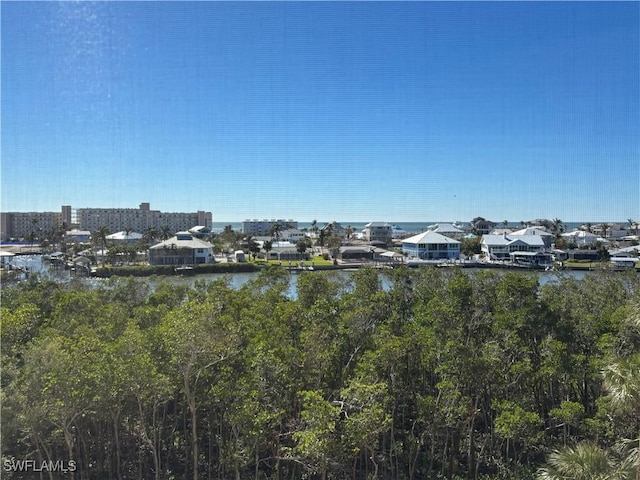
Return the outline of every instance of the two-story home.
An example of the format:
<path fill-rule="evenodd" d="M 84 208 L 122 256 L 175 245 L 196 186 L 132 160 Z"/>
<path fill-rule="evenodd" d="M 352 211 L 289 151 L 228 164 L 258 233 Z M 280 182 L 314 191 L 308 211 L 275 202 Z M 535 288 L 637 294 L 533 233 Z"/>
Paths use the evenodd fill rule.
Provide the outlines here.
<path fill-rule="evenodd" d="M 482 235 L 481 246 L 481 250 L 488 260 L 510 260 L 512 252 L 544 252 L 547 248 L 542 235 L 515 235 L 511 234 L 493 235 Z"/>
<path fill-rule="evenodd" d="M 282 231 L 279 236 L 281 241 L 289 242 L 294 244 L 301 240 L 304 240 L 306 237 L 306 233 L 298 229 L 292 229 L 287 229 Z"/>
<path fill-rule="evenodd" d="M 460 255 L 460 242 L 451 238 L 432 231 L 427 231 L 402 240 L 402 252 L 410 259 L 433 260 L 442 259 L 459 259 Z"/>
<path fill-rule="evenodd" d="M 546 248 L 550 248 L 552 244 L 555 237 L 552 233 L 547 232 L 545 227 L 541 226 L 530 226 L 523 229 L 512 232 L 510 235 L 515 236 L 525 236 L 536 235 L 541 237 L 544 243 Z"/>
<path fill-rule="evenodd" d="M 190 232 L 178 232 L 175 236 L 149 248 L 149 263 L 152 265 L 189 265 L 209 263 L 213 263 L 213 244 L 194 237 Z"/>
<path fill-rule="evenodd" d="M 373 243 L 387 244 L 392 240 L 393 236 L 393 227 L 391 224 L 383 222 L 371 222 L 366 224 L 363 230 L 363 239 L 368 242 Z"/>
<path fill-rule="evenodd" d="M 574 230 L 574 231 L 561 234 L 561 237 L 565 238 L 569 242 L 574 243 L 579 246 L 586 245 L 595 245 L 598 241 L 598 235 L 587 231 L 579 230 Z"/>

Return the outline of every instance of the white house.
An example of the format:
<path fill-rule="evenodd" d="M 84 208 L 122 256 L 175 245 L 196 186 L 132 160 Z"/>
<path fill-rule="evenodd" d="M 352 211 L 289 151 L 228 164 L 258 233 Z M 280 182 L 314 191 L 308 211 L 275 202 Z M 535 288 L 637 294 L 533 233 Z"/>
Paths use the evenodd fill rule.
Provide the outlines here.
<path fill-rule="evenodd" d="M 294 244 L 301 240 L 302 240 L 306 237 L 305 233 L 298 229 L 292 229 L 287 229 L 280 232 L 279 237 L 281 241 L 289 242 Z"/>
<path fill-rule="evenodd" d="M 481 250 L 488 259 L 493 260 L 509 260 L 512 252 L 544 252 L 547 248 L 542 235 L 516 235 L 512 234 L 494 235 L 482 235 L 481 246 Z"/>
<path fill-rule="evenodd" d="M 554 238 L 553 234 L 546 231 L 545 227 L 541 226 L 532 226 L 515 231 L 507 235 L 518 236 L 540 236 L 543 240 L 544 243 L 547 248 L 550 248 Z"/>
<path fill-rule="evenodd" d="M 273 242 L 271 250 L 264 256 L 268 260 L 292 261 L 295 260 L 310 260 L 310 254 L 307 250 L 303 253 L 299 252 L 296 244 L 288 241 L 282 241 L 278 242 Z"/>
<path fill-rule="evenodd" d="M 598 240 L 598 235 L 592 233 L 587 231 L 578 230 L 574 230 L 574 231 L 562 234 L 560 235 L 568 241 L 576 244 L 577 245 L 591 245 L 595 244 Z"/>
<path fill-rule="evenodd" d="M 209 263 L 213 263 L 213 244 L 194 237 L 190 232 L 178 232 L 175 236 L 149 248 L 149 263 L 153 265 L 188 265 Z"/>
<path fill-rule="evenodd" d="M 460 255 L 460 242 L 451 238 L 432 231 L 427 231 L 402 240 L 402 252 L 410 259 L 422 259 L 426 260 L 439 259 L 459 259 Z"/>
<path fill-rule="evenodd" d="M 133 244 L 142 239 L 143 235 L 139 233 L 135 232 L 120 231 L 116 233 L 112 234 L 106 236 L 106 240 L 112 241 L 119 244 Z"/>

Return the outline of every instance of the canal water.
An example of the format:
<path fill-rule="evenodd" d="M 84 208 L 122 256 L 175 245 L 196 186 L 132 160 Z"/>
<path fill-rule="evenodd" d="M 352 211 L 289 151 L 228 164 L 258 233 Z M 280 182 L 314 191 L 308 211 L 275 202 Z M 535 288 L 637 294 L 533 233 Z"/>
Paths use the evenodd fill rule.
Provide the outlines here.
<path fill-rule="evenodd" d="M 62 283 L 68 282 L 75 278 L 83 283 L 95 286 L 105 283 L 107 279 L 74 277 L 70 271 L 61 268 L 55 269 L 39 255 L 16 256 L 12 261 L 13 265 Z M 215 281 L 226 277 L 230 279 L 232 287 L 239 288 L 249 281 L 254 279 L 258 276 L 258 272 L 244 272 L 229 274 L 202 274 L 183 276 L 165 276 L 143 277 L 156 281 L 165 281 L 180 285 L 194 285 L 196 281 Z M 536 271 L 541 285 L 558 280 L 558 275 L 554 272 Z M 296 298 L 298 273 L 291 273 L 288 294 L 289 298 Z M 580 280 L 590 273 L 586 271 L 564 271 L 563 275 L 572 277 Z M 381 281 L 383 289 L 389 289 L 393 282 L 385 275 L 381 275 Z M 342 270 L 332 271 L 332 274 L 342 276 L 347 280 L 353 271 Z M 478 269 L 467 269 L 472 272 Z M 492 270 L 496 271 L 508 271 L 506 270 Z"/>

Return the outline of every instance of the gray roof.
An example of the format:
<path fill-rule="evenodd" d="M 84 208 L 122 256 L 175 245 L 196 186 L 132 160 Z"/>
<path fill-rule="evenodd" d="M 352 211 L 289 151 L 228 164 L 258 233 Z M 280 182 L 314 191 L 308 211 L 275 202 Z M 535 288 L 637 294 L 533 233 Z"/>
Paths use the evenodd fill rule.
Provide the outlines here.
<path fill-rule="evenodd" d="M 541 235 L 515 235 L 511 234 L 509 235 L 504 234 L 502 235 L 489 235 L 482 235 L 482 244 L 494 246 L 506 246 L 517 242 L 521 242 L 531 246 L 538 246 L 543 247 L 544 245 Z"/>
<path fill-rule="evenodd" d="M 448 223 L 442 223 L 440 224 L 435 224 L 428 227 L 428 229 L 437 233 L 463 233 L 465 232 L 452 224 Z"/>

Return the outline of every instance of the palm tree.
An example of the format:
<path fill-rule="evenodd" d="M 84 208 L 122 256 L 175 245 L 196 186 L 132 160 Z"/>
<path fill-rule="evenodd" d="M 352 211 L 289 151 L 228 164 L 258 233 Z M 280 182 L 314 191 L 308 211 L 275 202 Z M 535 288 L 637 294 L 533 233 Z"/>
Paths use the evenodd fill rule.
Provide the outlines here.
<path fill-rule="evenodd" d="M 633 409 L 637 418 L 640 418 L 640 352 L 638 352 L 618 358 L 605 367 L 602 373 L 604 378 L 604 387 L 611 398 L 614 406 L 623 409 Z M 626 319 L 626 323 L 630 326 L 640 330 L 640 306 L 636 305 Z M 638 449 L 631 455 L 637 457 L 632 459 L 637 465 L 636 480 L 640 480 L 640 433 L 637 440 Z"/>
<path fill-rule="evenodd" d="M 154 243 L 154 242 L 158 236 L 158 232 L 156 228 L 152 227 L 149 227 L 144 233 L 142 239 L 144 242 L 150 245 Z"/>
<path fill-rule="evenodd" d="M 317 224 L 317 220 L 314 219 L 311 223 L 311 229 L 314 235 L 314 237 L 317 233 L 318 229 Z"/>
<path fill-rule="evenodd" d="M 551 228 L 553 232 L 556 236 L 557 237 L 565 231 L 565 227 L 562 221 L 558 218 L 554 218 L 552 222 Z"/>
<path fill-rule="evenodd" d="M 163 241 L 168 239 L 171 238 L 172 234 L 170 227 L 167 225 L 161 227 L 160 232 L 160 237 Z"/>
<path fill-rule="evenodd" d="M 350 240 L 355 230 L 350 224 L 345 230 L 345 235 L 348 241 L 349 240 Z"/>
<path fill-rule="evenodd" d="M 605 389 L 609 394 L 612 400 L 613 405 L 622 409 L 633 409 L 637 418 L 640 418 L 640 352 L 635 354 L 618 359 L 605 367 L 603 371 Z M 636 476 L 636 480 L 640 480 L 640 433 L 636 441 L 639 448 L 632 455 L 631 462 L 637 464 Z"/>
<path fill-rule="evenodd" d="M 305 258 L 303 256 L 309 246 L 306 241 L 302 240 L 298 240 L 296 247 L 297 252 L 301 255 L 301 259 Z"/>
<path fill-rule="evenodd" d="M 252 256 L 254 260 L 257 254 L 260 250 L 258 244 L 255 240 L 253 236 L 253 235 L 250 234 L 245 237 L 245 241 L 247 246 L 247 253 Z"/>
<path fill-rule="evenodd" d="M 268 254 L 273 248 L 273 242 L 270 240 L 263 242 L 263 248 L 265 252 L 267 260 L 268 260 Z"/>
<path fill-rule="evenodd" d="M 95 239 L 100 242 L 102 249 L 102 260 L 103 268 L 105 263 L 106 245 L 107 241 L 106 237 L 109 235 L 110 231 L 108 227 L 102 225 L 94 234 Z"/>
<path fill-rule="evenodd" d="M 538 480 L 632 480 L 634 473 L 634 466 L 632 461 L 628 458 L 620 462 L 611 456 L 609 452 L 590 442 L 582 442 L 574 446 L 564 447 L 551 453 L 547 460 L 547 465 L 539 469 L 537 476 Z"/>
<path fill-rule="evenodd" d="M 280 235 L 282 231 L 282 225 L 278 222 L 274 223 L 270 230 L 270 235 L 276 239 L 276 242 L 279 242 Z"/>

